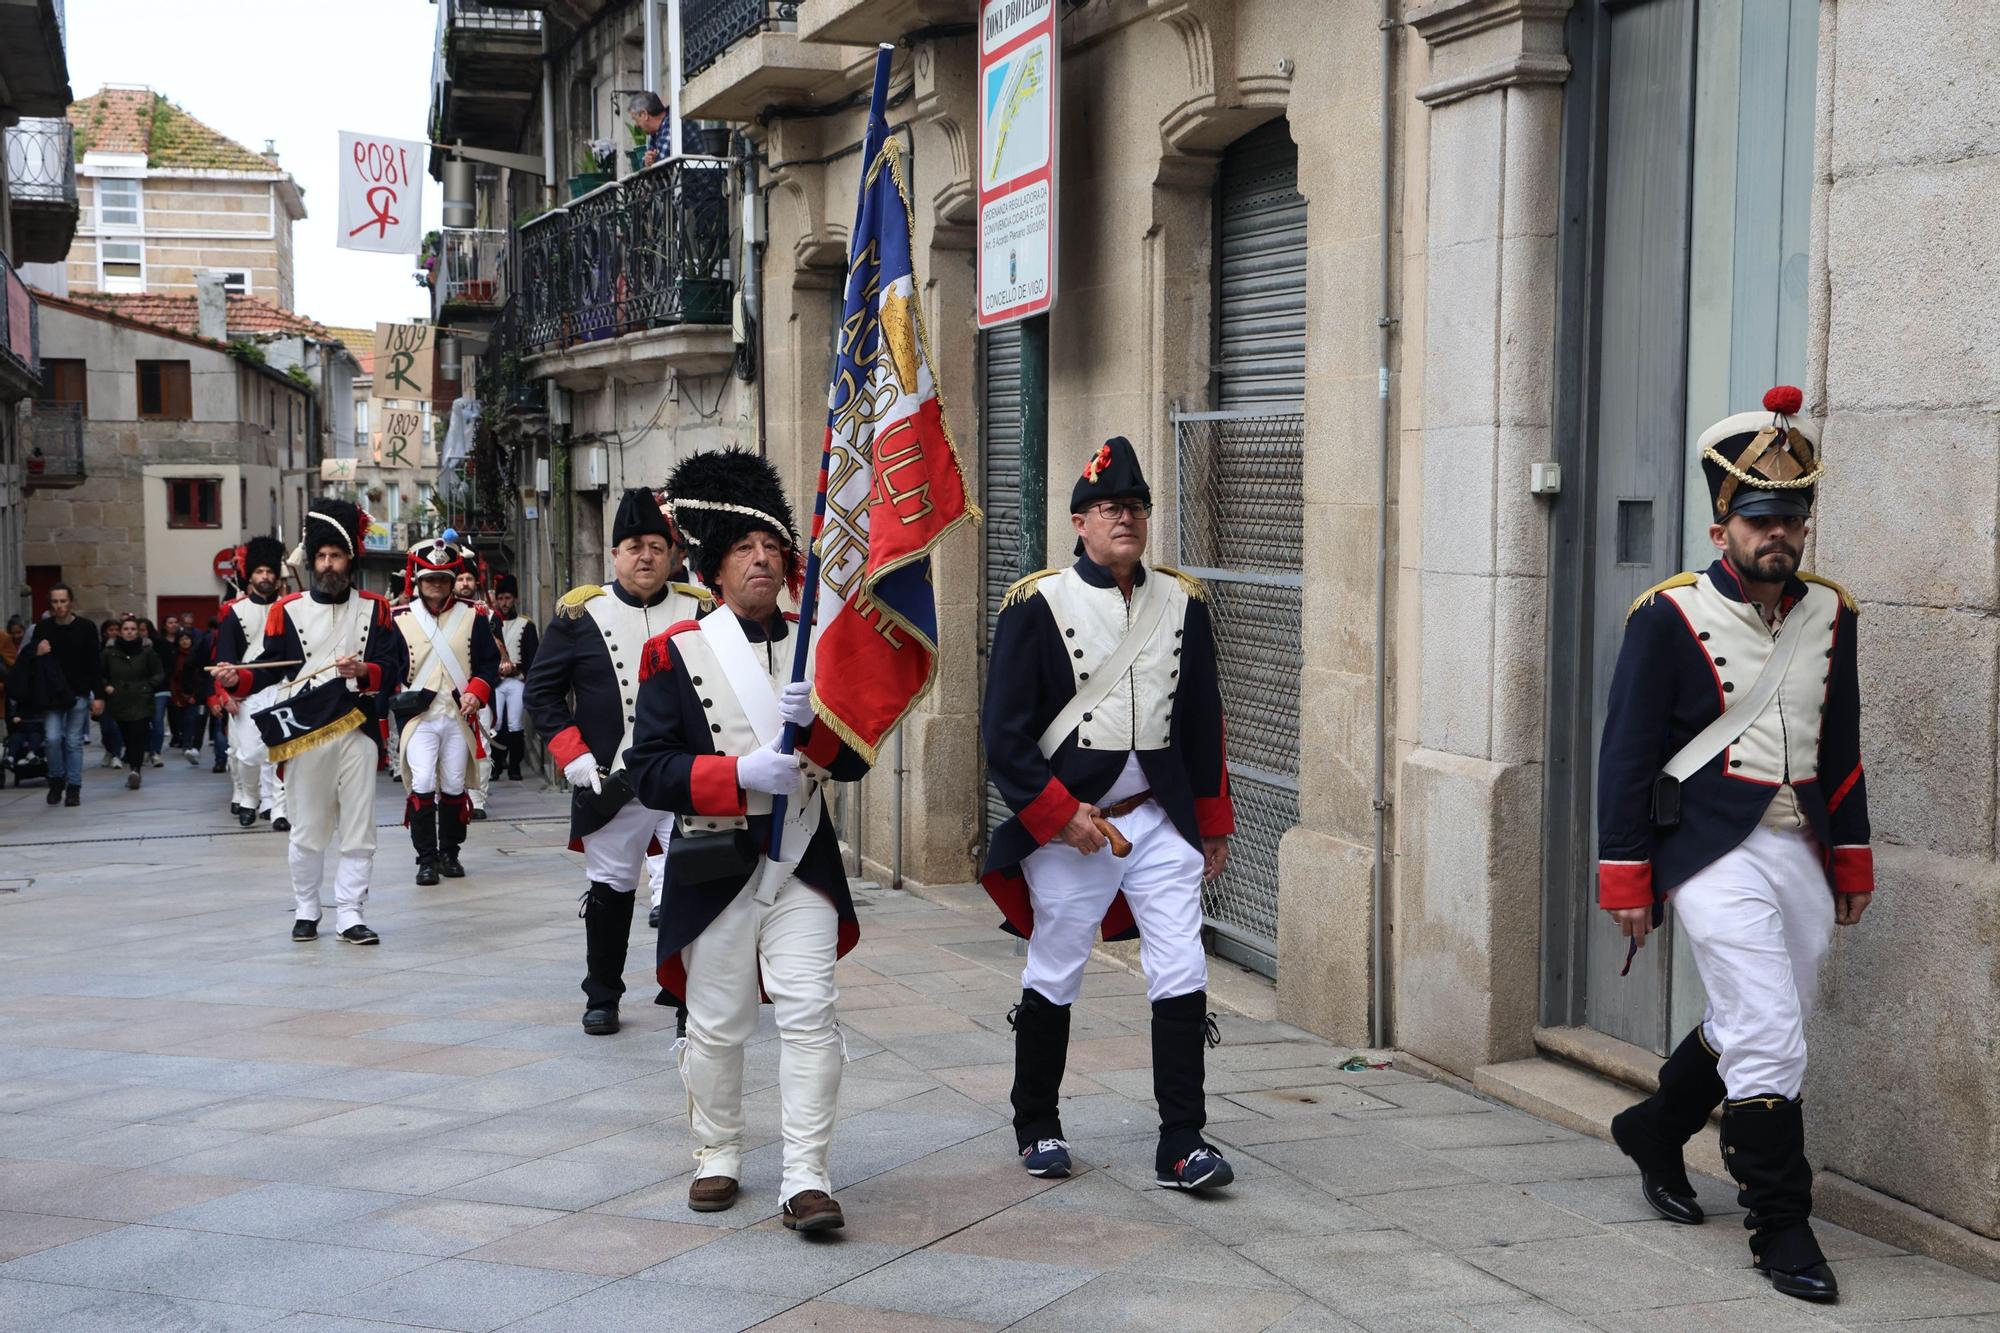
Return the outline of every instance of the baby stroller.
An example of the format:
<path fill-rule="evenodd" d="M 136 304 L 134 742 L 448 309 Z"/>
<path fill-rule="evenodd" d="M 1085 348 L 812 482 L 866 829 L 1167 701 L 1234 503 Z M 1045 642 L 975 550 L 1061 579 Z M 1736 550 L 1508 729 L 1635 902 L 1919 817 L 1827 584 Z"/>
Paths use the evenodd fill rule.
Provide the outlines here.
<path fill-rule="evenodd" d="M 0 757 L 0 786 L 4 784 L 10 774 L 16 788 L 32 783 L 46 783 L 49 770 L 47 757 L 43 714 L 37 713 L 23 718 L 18 725 L 11 725 L 5 743 L 4 757 Z"/>

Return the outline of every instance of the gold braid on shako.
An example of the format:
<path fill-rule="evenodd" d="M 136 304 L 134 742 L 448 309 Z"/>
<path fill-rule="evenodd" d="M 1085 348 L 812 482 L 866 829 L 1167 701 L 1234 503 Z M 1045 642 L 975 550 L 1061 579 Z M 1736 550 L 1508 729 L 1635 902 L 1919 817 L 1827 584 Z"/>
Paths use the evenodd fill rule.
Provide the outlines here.
<path fill-rule="evenodd" d="M 1787 419 L 1801 410 L 1803 395 L 1795 386 L 1778 386 L 1765 393 L 1763 407 L 1774 414 L 1774 421 L 1759 432 L 1735 461 L 1723 456 L 1713 444 L 1703 448 L 1702 457 L 1722 470 L 1727 477 L 1714 500 L 1716 515 L 1726 516 L 1739 486 L 1747 486 L 1760 491 L 1810 490 L 1823 480 L 1826 471 L 1823 460 L 1810 439 Z M 1765 459 L 1780 439 L 1779 452 L 1789 454 L 1796 465 L 1804 470 L 1791 478 L 1776 478 L 1750 471 Z"/>

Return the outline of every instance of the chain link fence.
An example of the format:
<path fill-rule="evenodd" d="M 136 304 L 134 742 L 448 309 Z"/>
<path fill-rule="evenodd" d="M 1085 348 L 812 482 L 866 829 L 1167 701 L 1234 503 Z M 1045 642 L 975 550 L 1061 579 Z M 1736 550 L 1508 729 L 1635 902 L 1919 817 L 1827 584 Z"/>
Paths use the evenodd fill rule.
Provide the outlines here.
<path fill-rule="evenodd" d="M 1223 940 L 1240 946 L 1223 952 L 1269 973 L 1276 970 L 1279 839 L 1297 823 L 1300 708 L 1304 418 L 1302 413 L 1176 412 L 1177 565 L 1207 583 L 1216 634 L 1236 828 L 1226 873 L 1204 889 L 1207 922 Z"/>

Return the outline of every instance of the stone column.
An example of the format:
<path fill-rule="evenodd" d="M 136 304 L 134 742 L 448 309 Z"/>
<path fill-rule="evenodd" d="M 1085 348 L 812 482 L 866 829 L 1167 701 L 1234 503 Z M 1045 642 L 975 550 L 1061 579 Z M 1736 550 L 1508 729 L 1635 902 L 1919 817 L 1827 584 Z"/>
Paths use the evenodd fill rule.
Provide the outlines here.
<path fill-rule="evenodd" d="M 1547 516 L 1527 491 L 1528 463 L 1551 455 L 1554 301 L 1564 19 L 1570 0 L 1439 0 L 1412 13 L 1410 22 L 1429 49 L 1432 68 L 1415 95 L 1428 109 L 1427 303 L 1403 316 L 1422 323 L 1420 466 L 1419 556 L 1403 569 L 1405 613 L 1417 616 L 1414 748 L 1401 767 L 1396 814 L 1402 859 L 1398 880 L 1393 1026 L 1396 1045 L 1463 1075 L 1482 1063 L 1529 1055 L 1538 1002 Z"/>

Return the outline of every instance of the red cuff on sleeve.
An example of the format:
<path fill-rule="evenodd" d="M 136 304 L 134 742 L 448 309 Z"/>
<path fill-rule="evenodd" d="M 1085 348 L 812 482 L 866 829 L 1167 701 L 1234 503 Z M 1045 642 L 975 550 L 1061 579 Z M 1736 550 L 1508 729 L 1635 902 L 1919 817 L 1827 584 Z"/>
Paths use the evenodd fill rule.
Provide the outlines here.
<path fill-rule="evenodd" d="M 1019 815 L 1022 825 L 1039 845 L 1048 843 L 1066 825 L 1076 812 L 1080 803 L 1057 778 L 1051 777 L 1045 788 Z"/>
<path fill-rule="evenodd" d="M 841 738 L 830 726 L 815 721 L 809 728 L 802 743 L 797 746 L 797 751 L 822 769 L 831 769 L 841 750 Z"/>
<path fill-rule="evenodd" d="M 1652 906 L 1654 900 L 1651 862 L 1601 861 L 1599 868 L 1599 903 L 1603 909 L 1623 909 Z"/>
<path fill-rule="evenodd" d="M 1231 836 L 1235 831 L 1235 824 L 1232 798 L 1226 795 L 1212 797 L 1196 797 L 1194 803 L 1199 832 L 1205 838 Z"/>
<path fill-rule="evenodd" d="M 1851 846 L 1836 846 L 1831 851 L 1829 859 L 1829 878 L 1835 892 L 1846 894 L 1865 894 L 1874 892 L 1875 881 L 1871 847 L 1864 845 Z"/>
<path fill-rule="evenodd" d="M 236 686 L 229 692 L 239 699 L 247 698 L 254 691 L 250 668 L 238 667 Z M 218 685 L 218 693 L 224 693 Z"/>
<path fill-rule="evenodd" d="M 382 667 L 376 663 L 366 663 L 367 673 L 364 684 L 360 685 L 360 692 L 367 693 L 379 692 L 382 686 L 383 672 Z"/>
<path fill-rule="evenodd" d="M 693 757 L 690 778 L 690 791 L 695 814 L 722 817 L 747 815 L 747 802 L 737 782 L 737 756 L 703 755 Z"/>
<path fill-rule="evenodd" d="M 493 690 L 484 679 L 475 677 L 469 681 L 465 693 L 470 694 L 478 699 L 482 707 L 491 707 L 493 700 Z"/>
<path fill-rule="evenodd" d="M 574 760 L 590 752 L 577 727 L 573 725 L 559 732 L 548 741 L 547 749 L 560 767 L 565 767 Z"/>

